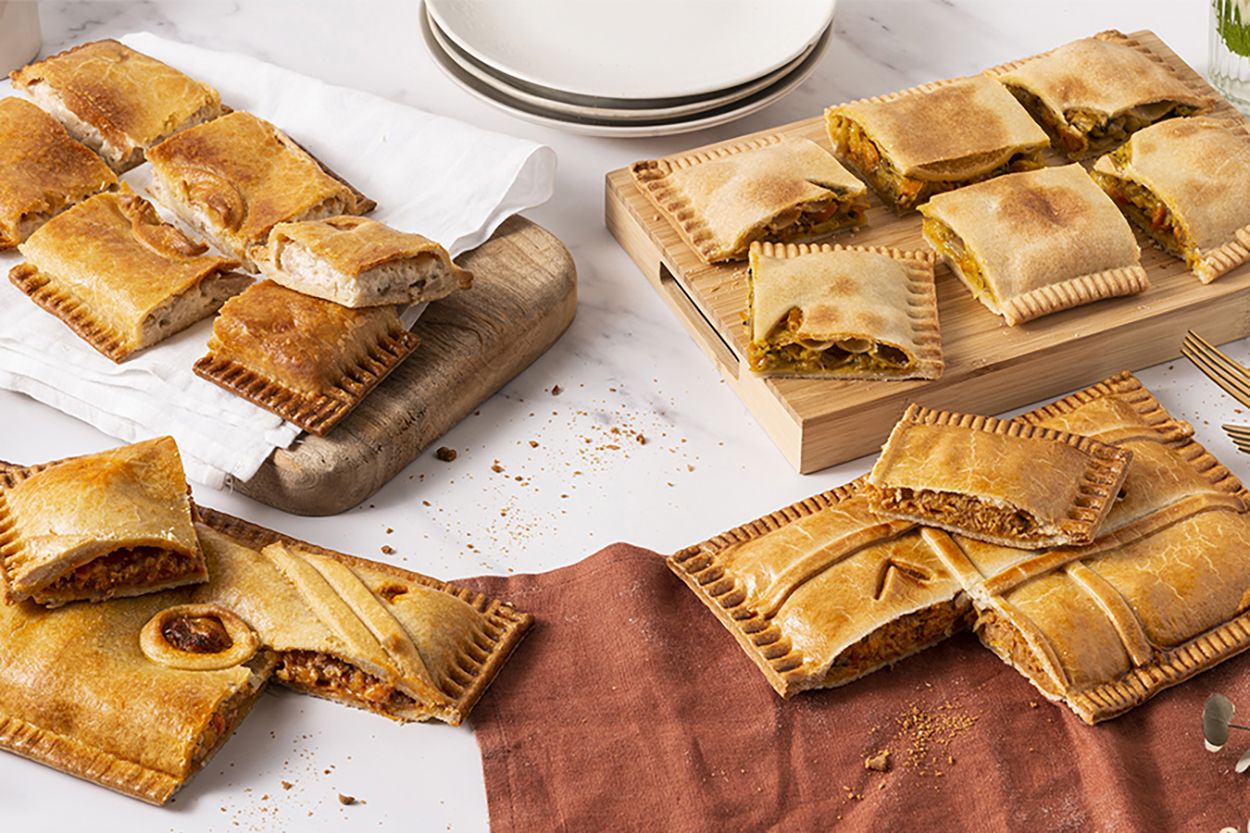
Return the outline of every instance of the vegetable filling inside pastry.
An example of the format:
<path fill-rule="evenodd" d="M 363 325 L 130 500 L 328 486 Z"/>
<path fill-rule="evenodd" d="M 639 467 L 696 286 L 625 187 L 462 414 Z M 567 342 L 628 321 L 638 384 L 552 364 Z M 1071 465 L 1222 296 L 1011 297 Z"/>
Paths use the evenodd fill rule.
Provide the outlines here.
<path fill-rule="evenodd" d="M 1035 170 L 1045 166 L 1039 150 L 1026 150 L 1015 153 L 1002 165 L 976 175 L 959 179 L 920 179 L 907 176 L 898 170 L 858 123 L 842 115 L 830 115 L 829 128 L 839 147 L 844 147 L 847 159 L 856 167 L 878 193 L 899 211 L 910 209 L 928 200 L 932 195 L 996 177 L 1006 173 Z"/>
<path fill-rule="evenodd" d="M 940 220 L 926 216 L 922 224 L 923 234 L 934 246 L 938 254 L 953 266 L 977 299 L 984 298 L 996 305 L 999 300 L 991 287 L 985 280 L 980 263 L 967 248 L 964 242 L 954 230 Z"/>
<path fill-rule="evenodd" d="M 914 362 L 900 346 L 853 336 L 844 338 L 819 340 L 801 337 L 804 313 L 798 308 L 791 310 L 781 322 L 771 331 L 765 344 L 752 343 L 749 347 L 749 361 L 754 369 L 761 370 L 781 364 L 794 371 L 802 372 L 848 369 L 885 373 L 906 371 L 914 366 Z"/>
<path fill-rule="evenodd" d="M 1095 180 L 1129 218 L 1166 251 L 1174 256 L 1183 258 L 1192 269 L 1201 258 L 1181 220 L 1171 210 L 1163 200 L 1144 184 L 1102 171 L 1092 171 Z M 1110 153 L 1110 162 L 1115 168 L 1122 169 L 1131 163 L 1131 148 L 1125 145 Z"/>

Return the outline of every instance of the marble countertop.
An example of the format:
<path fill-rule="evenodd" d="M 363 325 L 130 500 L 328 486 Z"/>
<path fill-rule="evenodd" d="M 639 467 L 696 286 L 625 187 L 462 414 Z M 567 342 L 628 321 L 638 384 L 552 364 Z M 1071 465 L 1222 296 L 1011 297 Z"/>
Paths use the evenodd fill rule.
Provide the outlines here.
<path fill-rule="evenodd" d="M 482 573 L 543 571 L 572 563 L 607 544 L 622 539 L 666 553 L 866 472 L 867 458 L 805 477 L 795 473 L 602 225 L 603 173 L 630 162 L 811 116 L 828 104 L 978 70 L 1107 28 L 1153 29 L 1200 72 L 1206 65 L 1207 7 L 1197 0 L 1059 0 L 840 0 L 835 35 L 815 74 L 787 99 L 736 123 L 685 136 L 639 140 L 584 138 L 519 121 L 471 98 L 443 76 L 423 49 L 414 1 L 201 0 L 196 2 L 42 3 L 45 53 L 75 42 L 143 30 L 212 48 L 241 51 L 334 83 L 364 89 L 423 109 L 549 144 L 560 159 L 556 197 L 528 216 L 555 232 L 573 252 L 580 273 L 580 308 L 573 326 L 551 351 L 440 441 L 460 452 L 451 464 L 426 453 L 363 506 L 336 518 L 293 517 L 238 495 L 197 491 L 206 504 L 324 545 L 450 578 Z M 7 755 L 0 755 L 0 817 L 23 830 L 77 827 L 112 830 L 283 830 L 315 824 L 317 829 L 403 825 L 405 829 L 479 831 L 488 827 L 481 769 L 471 731 L 438 725 L 398 726 L 357 711 L 281 692 L 265 696 L 239 732 L 168 809 L 156 810 Z M 0 459 L 34 462 L 111 447 L 114 440 L 25 397 L 0 391 Z M 1199 438 L 1244 479 L 1250 467 L 1218 430 L 1220 422 L 1250 419 L 1181 359 L 1139 373 L 1172 412 L 1195 423 Z M 647 443 L 621 442 L 613 429 L 647 438 Z M 1250 359 L 1250 343 L 1231 345 L 1235 358 Z M 356 795 L 367 803 L 344 807 L 337 794 Z"/>

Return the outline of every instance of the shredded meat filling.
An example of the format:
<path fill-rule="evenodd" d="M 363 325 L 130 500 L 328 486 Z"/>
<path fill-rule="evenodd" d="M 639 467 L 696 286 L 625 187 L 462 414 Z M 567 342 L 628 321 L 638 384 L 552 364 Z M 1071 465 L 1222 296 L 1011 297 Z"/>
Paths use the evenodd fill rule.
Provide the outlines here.
<path fill-rule="evenodd" d="M 907 488 L 883 489 L 882 499 L 884 506 L 901 514 L 929 519 L 934 522 L 989 535 L 1024 539 L 1041 534 L 1040 524 L 1036 518 L 1025 510 L 995 506 L 965 494 L 928 490 L 918 490 Z"/>
<path fill-rule="evenodd" d="M 854 679 L 882 666 L 891 664 L 896 661 L 968 627 L 972 618 L 970 601 L 962 594 L 956 598 L 900 617 L 877 629 L 839 654 L 831 666 L 824 682 L 829 685 Z"/>
<path fill-rule="evenodd" d="M 1005 173 L 1034 170 L 1045 166 L 1039 153 L 1033 151 L 1014 154 L 1004 165 L 976 176 L 955 180 L 923 180 L 906 176 L 894 166 L 858 123 L 842 117 L 834 117 L 832 124 L 834 135 L 839 137 L 838 143 L 847 157 L 877 191 L 899 210 L 909 209 L 926 201 L 935 194 L 993 178 Z"/>
<path fill-rule="evenodd" d="M 158 547 L 135 547 L 120 549 L 85 564 L 50 583 L 42 592 L 52 594 L 64 591 L 72 591 L 77 593 L 100 592 L 116 587 L 140 584 L 155 584 L 181 577 L 194 570 L 195 561 L 182 554 Z"/>
<path fill-rule="evenodd" d="M 983 643 L 998 655 L 1027 676 L 1045 691 L 1051 692 L 1055 690 L 1051 674 L 1046 671 L 1035 650 L 1031 647 L 1017 628 L 993 610 L 986 610 L 978 616 L 974 628 Z"/>
<path fill-rule="evenodd" d="M 162 634 L 169 645 L 182 651 L 192 653 L 213 654 L 222 652 L 233 646 L 234 642 L 220 619 L 212 616 L 180 617 L 171 619 L 162 626 Z"/>
<path fill-rule="evenodd" d="M 334 695 L 370 709 L 404 708 L 410 706 L 416 701 L 399 691 L 391 684 L 339 659 L 315 651 L 290 651 L 283 654 L 274 672 L 277 678 L 294 687 Z"/>

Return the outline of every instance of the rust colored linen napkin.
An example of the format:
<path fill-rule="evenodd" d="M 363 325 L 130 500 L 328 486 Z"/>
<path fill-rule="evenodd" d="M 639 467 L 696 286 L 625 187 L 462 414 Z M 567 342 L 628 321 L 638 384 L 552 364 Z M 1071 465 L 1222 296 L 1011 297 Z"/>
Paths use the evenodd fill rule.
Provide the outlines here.
<path fill-rule="evenodd" d="M 878 831 L 891 830 L 1132 831 L 1247 830 L 1247 784 L 1232 766 L 1250 739 L 1237 731 L 1223 753 L 1207 753 L 1201 737 L 1201 710 L 1207 695 L 1217 690 L 1250 711 L 1250 658 L 1235 659 L 1111 721 L 1089 728 L 1064 708 L 1048 703 L 1019 675 L 966 634 L 842 688 L 779 699 L 728 633 L 652 552 L 618 543 L 570 567 L 544 574 L 480 578 L 464 582 L 534 614 L 538 623 L 471 716 L 483 760 L 492 832 L 501 833 L 548 831 Z M 882 751 L 889 750 L 887 771 L 869 769 L 868 760 Z"/>

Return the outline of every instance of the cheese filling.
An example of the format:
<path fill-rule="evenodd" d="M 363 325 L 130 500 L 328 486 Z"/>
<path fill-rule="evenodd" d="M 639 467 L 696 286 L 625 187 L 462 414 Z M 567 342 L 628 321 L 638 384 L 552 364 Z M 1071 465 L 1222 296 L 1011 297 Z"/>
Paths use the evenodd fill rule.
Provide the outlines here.
<path fill-rule="evenodd" d="M 847 158 L 879 193 L 899 210 L 909 209 L 928 200 L 932 195 L 996 177 L 1005 173 L 1035 170 L 1045 166 L 1038 151 L 1017 152 L 1004 165 L 974 176 L 953 180 L 923 180 L 905 175 L 899 171 L 858 123 L 841 116 L 833 116 L 831 131 Z"/>
<path fill-rule="evenodd" d="M 1041 522 L 1028 511 L 1015 507 L 995 505 L 965 494 L 933 490 L 896 487 L 881 490 L 881 503 L 887 510 L 911 517 L 921 517 L 930 522 L 997 537 L 1025 541 L 1045 534 Z"/>
<path fill-rule="evenodd" d="M 296 650 L 283 653 L 274 672 L 277 678 L 291 687 L 346 701 L 363 708 L 385 712 L 411 707 L 416 701 L 397 689 L 393 684 L 374 676 L 347 662 L 316 651 Z"/>
<path fill-rule="evenodd" d="M 901 347 L 884 342 L 853 336 L 836 337 L 827 339 L 813 339 L 802 334 L 803 314 L 799 309 L 792 309 L 763 343 L 752 342 L 748 348 L 748 361 L 755 371 L 827 372 L 856 371 L 889 374 L 900 374 L 913 369 L 915 362 Z"/>

